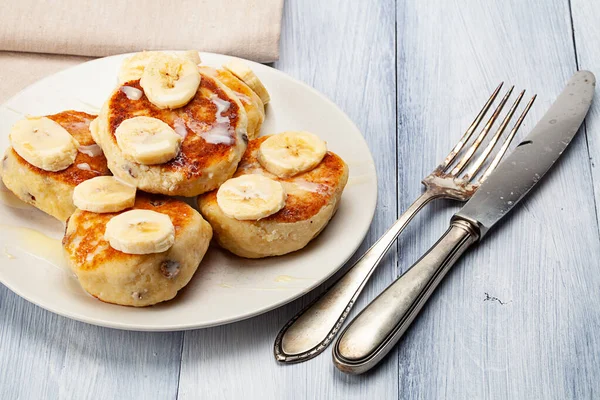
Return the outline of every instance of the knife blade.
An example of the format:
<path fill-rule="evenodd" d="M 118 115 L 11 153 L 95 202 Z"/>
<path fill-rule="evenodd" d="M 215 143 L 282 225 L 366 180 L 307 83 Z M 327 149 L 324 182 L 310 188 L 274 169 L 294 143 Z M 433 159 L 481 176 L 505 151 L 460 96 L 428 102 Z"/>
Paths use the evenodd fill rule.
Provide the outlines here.
<path fill-rule="evenodd" d="M 540 180 L 562 154 L 577 132 L 590 107 L 594 91 L 595 77 L 589 70 L 575 73 L 550 108 L 525 139 L 521 141 L 513 153 L 500 164 L 459 212 L 455 214 L 447 231 L 429 251 L 363 310 L 343 331 L 333 348 L 333 362 L 343 372 L 355 374 L 362 373 L 372 368 L 391 350 L 418 314 L 435 289 L 452 266 L 469 247 L 478 241 L 524 197 Z"/>
<path fill-rule="evenodd" d="M 591 104 L 594 92 L 595 78 L 590 71 L 581 71 L 574 74 L 550 108 L 527 136 L 519 144 L 516 148 L 493 172 L 461 210 L 456 214 L 456 218 L 464 219 L 476 225 L 479 230 L 480 238 L 486 234 L 488 230 L 507 214 L 539 181 L 561 155 L 576 134 L 586 115 Z"/>

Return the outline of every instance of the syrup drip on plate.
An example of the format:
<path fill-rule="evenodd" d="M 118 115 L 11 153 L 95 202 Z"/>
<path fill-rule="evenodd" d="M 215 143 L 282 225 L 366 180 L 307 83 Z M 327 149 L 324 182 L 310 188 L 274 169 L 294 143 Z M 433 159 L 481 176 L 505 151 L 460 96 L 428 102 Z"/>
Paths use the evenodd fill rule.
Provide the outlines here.
<path fill-rule="evenodd" d="M 64 256 L 61 240 L 52 238 L 39 231 L 30 228 L 10 226 L 1 224 L 0 226 L 3 230 L 11 232 L 11 237 L 13 241 L 20 250 L 34 257 L 47 262 L 62 270 L 68 270 Z M 8 251 L 11 249 L 5 249 Z"/>

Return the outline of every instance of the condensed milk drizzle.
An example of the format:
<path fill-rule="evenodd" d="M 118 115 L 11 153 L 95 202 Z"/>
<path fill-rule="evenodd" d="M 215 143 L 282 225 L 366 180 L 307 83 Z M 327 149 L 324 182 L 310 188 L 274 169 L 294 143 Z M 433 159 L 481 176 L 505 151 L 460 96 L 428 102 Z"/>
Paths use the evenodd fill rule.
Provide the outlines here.
<path fill-rule="evenodd" d="M 243 102 L 249 104 L 247 103 L 251 103 L 251 101 L 250 97 L 246 96 L 246 95 L 239 92 L 235 92 L 234 90 L 234 94 Z"/>
<path fill-rule="evenodd" d="M 229 118 L 221 114 L 225 112 L 230 108 L 231 104 L 230 102 L 220 99 L 217 95 L 213 94 L 210 98 L 211 102 L 217 107 L 216 118 L 215 123 L 206 131 L 206 124 L 200 123 L 193 121 L 188 123 L 189 128 L 196 133 L 203 137 L 206 142 L 212 144 L 223 144 L 232 145 L 234 142 L 232 129 Z"/>
<path fill-rule="evenodd" d="M 87 163 L 79 163 L 75 166 L 79 169 L 85 171 L 89 171 L 99 175 L 103 174 L 102 173 L 96 170 L 92 169 L 90 165 Z"/>
<path fill-rule="evenodd" d="M 176 133 L 180 135 L 184 140 L 188 132 L 185 123 L 185 121 L 179 117 L 175 117 L 173 124 L 174 125 L 173 127 Z"/>
<path fill-rule="evenodd" d="M 136 88 L 129 86 L 121 86 L 121 91 L 125 94 L 127 98 L 134 101 L 138 100 L 142 97 L 143 93 L 142 91 Z"/>
<path fill-rule="evenodd" d="M 91 157 L 93 157 L 98 156 L 103 154 L 103 152 L 99 145 L 95 144 L 84 146 L 79 146 L 78 151 Z"/>

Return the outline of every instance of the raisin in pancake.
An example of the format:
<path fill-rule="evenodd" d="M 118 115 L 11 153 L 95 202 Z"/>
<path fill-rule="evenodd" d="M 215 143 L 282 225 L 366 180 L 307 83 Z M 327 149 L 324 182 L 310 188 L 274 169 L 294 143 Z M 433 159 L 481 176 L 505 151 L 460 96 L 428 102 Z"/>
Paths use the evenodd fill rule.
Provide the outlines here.
<path fill-rule="evenodd" d="M 92 126 L 92 135 L 102 148 L 108 160 L 108 165 L 113 174 L 147 192 L 184 196 L 194 196 L 216 188 L 234 173 L 247 145 L 247 117 L 244 108 L 234 93 L 218 80 L 202 73 L 201 83 L 196 94 L 187 105 L 173 110 L 159 108 L 153 105 L 144 94 L 138 80 L 128 82 L 116 89 L 104 105 L 98 118 Z M 143 165 L 126 158 L 117 144 L 115 131 L 124 120 L 137 116 L 146 116 L 160 119 L 184 137 L 179 154 L 173 159 L 163 164 Z"/>
<path fill-rule="evenodd" d="M 265 136 L 251 141 L 234 177 L 247 174 L 261 174 L 282 183 L 287 194 L 285 205 L 280 211 L 258 221 L 246 220 L 238 220 L 225 215 L 217 203 L 216 190 L 198 197 L 201 213 L 209 222 L 213 228 L 216 240 L 224 248 L 239 256 L 250 258 L 258 258 L 286 254 L 303 248 L 324 229 L 338 208 L 342 193 L 348 178 L 348 167 L 340 157 L 328 151 L 321 163 L 311 170 L 287 179 L 280 178 L 268 172 L 262 167 L 257 158 L 260 145 L 269 136 Z"/>
<path fill-rule="evenodd" d="M 90 133 L 89 126 L 95 116 L 76 111 L 67 111 L 46 117 L 58 123 L 78 141 L 80 145 L 78 153 L 73 164 L 61 171 L 53 172 L 43 170 L 30 164 L 17 154 L 13 148 L 9 147 L 0 166 L 0 174 L 6 187 L 14 193 L 17 197 L 60 220 L 65 221 L 75 210 L 72 198 L 74 188 L 80 183 L 88 179 L 103 175 L 110 175 L 106 160 L 99 146 L 95 144 Z"/>
<path fill-rule="evenodd" d="M 261 127 L 265 117 L 265 108 L 263 103 L 259 96 L 248 86 L 242 81 L 230 72 L 223 69 L 218 70 L 210 67 L 202 66 L 201 71 L 218 79 L 234 92 L 244 107 L 248 118 L 248 125 L 247 132 L 249 139 L 254 139 L 259 136 Z"/>
<path fill-rule="evenodd" d="M 106 225 L 110 219 L 120 213 L 112 213 L 98 214 L 77 209 L 68 221 L 63 243 L 64 250 L 69 266 L 77 276 L 82 287 L 93 296 L 105 302 L 140 307 L 154 304 L 174 298 L 179 290 L 188 284 L 205 254 L 212 236 L 212 229 L 197 211 L 182 201 L 166 197 L 138 192 L 133 209 L 152 210 L 169 216 L 175 228 L 175 241 L 172 247 L 165 252 L 150 254 L 126 254 L 111 247 L 104 237 Z"/>

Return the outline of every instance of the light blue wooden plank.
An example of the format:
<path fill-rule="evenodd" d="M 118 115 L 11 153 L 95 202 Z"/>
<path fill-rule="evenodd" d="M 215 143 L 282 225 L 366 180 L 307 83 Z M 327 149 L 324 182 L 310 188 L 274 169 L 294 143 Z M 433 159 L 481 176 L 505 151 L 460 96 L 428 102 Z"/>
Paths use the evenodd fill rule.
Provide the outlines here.
<path fill-rule="evenodd" d="M 574 37 L 577 53 L 578 62 L 580 69 L 587 69 L 591 71 L 600 79 L 600 54 L 598 48 L 598 38 L 600 38 L 600 26 L 597 22 L 600 11 L 600 3 L 596 1 L 580 0 L 572 0 L 571 4 L 574 29 Z M 592 172 L 596 202 L 597 218 L 600 214 L 600 83 L 596 87 L 595 98 L 585 123 L 586 127 L 587 139 L 589 149 L 590 165 Z M 600 225 L 600 218 L 597 223 Z"/>
<path fill-rule="evenodd" d="M 399 391 L 408 398 L 582 398 L 590 395 L 590 382 L 599 378 L 600 366 L 595 357 L 580 348 L 585 341 L 597 349 L 593 334 L 600 326 L 600 319 L 594 305 L 599 302 L 600 275 L 589 266 L 600 254 L 584 135 L 580 135 L 555 169 L 512 216 L 454 268 L 401 344 L 399 360 L 401 378 Z M 504 1 L 485 2 L 467 1 L 458 6 L 442 1 L 406 1 L 398 10 L 399 145 L 401 205 L 403 209 L 419 190 L 417 177 L 428 173 L 445 155 L 466 128 L 493 88 L 501 81 L 537 92 L 539 97 L 522 130 L 523 136 L 543 114 L 575 68 L 567 3 L 563 1 L 530 2 Z M 450 216 L 457 207 L 441 204 L 418 218 L 401 242 L 400 269 L 408 268 L 446 228 Z M 486 300 L 486 293 L 503 301 Z"/>
<path fill-rule="evenodd" d="M 573 28 L 573 36 L 579 69 L 590 69 L 600 80 L 600 57 L 597 44 L 600 33 L 598 18 L 600 14 L 600 4 L 596 1 L 574 0 L 570 2 Z M 600 396 L 600 343 L 597 332 L 593 330 L 593 325 L 589 324 L 589 315 L 582 315 L 577 328 L 576 344 L 578 348 L 588 350 L 580 352 L 580 357 L 585 359 L 577 368 L 571 368 L 573 387 L 577 384 L 586 385 L 589 389 L 590 398 L 596 398 Z M 585 122 L 585 130 L 589 155 L 589 162 L 593 184 L 595 199 L 597 226 L 600 232 L 600 96 L 600 90 L 597 83 L 595 93 L 595 98 Z M 595 257 L 589 260 L 589 266 L 592 272 L 599 275 L 600 259 L 600 254 L 596 253 Z M 597 293 L 600 286 L 595 278 L 592 282 L 585 282 L 584 287 L 589 288 Z M 598 321 L 598 312 L 597 309 L 591 311 L 591 321 Z M 588 223 L 592 223 L 591 219 Z"/>
<path fill-rule="evenodd" d="M 425 399 L 448 398 L 538 399 L 590 398 L 599 381 L 598 348 L 597 332 L 600 327 L 600 314 L 595 306 L 600 300 L 600 276 L 597 267 L 600 251 L 585 136 L 579 135 L 554 169 L 511 216 L 455 266 L 400 344 L 399 365 L 399 390 L 402 397 Z M 522 137 L 543 114 L 575 69 L 568 5 L 567 1 L 468 1 L 460 2 L 406 0 L 398 3 L 399 167 L 399 189 L 402 209 L 419 193 L 419 178 L 434 168 L 450 150 L 500 80 L 538 93 L 539 97 L 521 131 Z M 458 207 L 442 202 L 421 215 L 402 237 L 399 256 L 400 269 L 405 270 L 429 247 L 446 228 L 450 217 Z"/>
<path fill-rule="evenodd" d="M 98 327 L 70 320 L 46 311 L 18 297 L 0 284 L 0 399 L 91 399 L 150 398 L 171 399 L 176 397 L 183 334 L 179 332 L 173 333 L 149 333 L 122 331 Z"/>
<path fill-rule="evenodd" d="M 275 67 L 307 83 L 323 93 L 341 107 L 358 126 L 366 138 L 374 155 L 379 179 L 379 196 L 376 216 L 366 242 L 359 252 L 365 251 L 367 244 L 373 243 L 396 218 L 395 117 L 394 0 L 346 2 L 348 1 L 290 0 L 285 3 L 280 60 Z M 187 332 L 185 336 L 180 385 L 180 399 L 208 398 L 313 399 L 353 398 L 397 399 L 398 373 L 396 359 L 390 359 L 370 375 L 354 377 L 344 375 L 336 370 L 331 361 L 330 351 L 309 362 L 290 366 L 276 365 L 272 353 L 273 342 L 279 328 L 313 297 L 314 293 L 289 305 L 259 317 L 227 326 L 204 330 Z M 394 276 L 395 258 L 392 253 L 367 288 L 358 306 L 359 309 L 385 287 Z"/>

